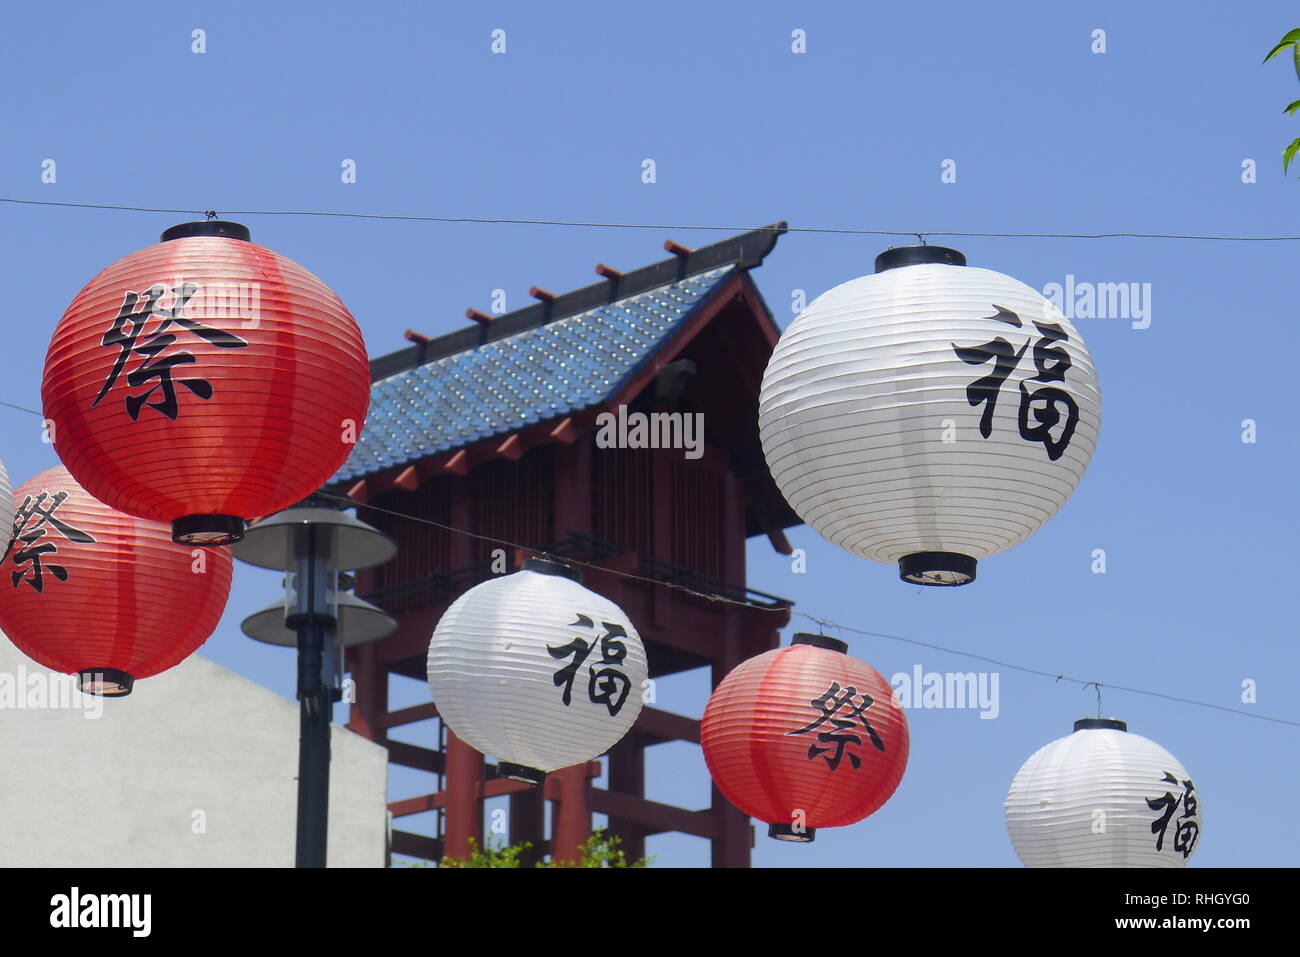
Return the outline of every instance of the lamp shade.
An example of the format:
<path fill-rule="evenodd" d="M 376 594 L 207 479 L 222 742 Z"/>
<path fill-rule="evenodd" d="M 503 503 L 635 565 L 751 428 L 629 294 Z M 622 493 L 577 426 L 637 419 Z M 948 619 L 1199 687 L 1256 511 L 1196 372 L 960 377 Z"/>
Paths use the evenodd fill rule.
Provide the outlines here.
<path fill-rule="evenodd" d="M 1200 795 L 1185 767 L 1164 748 L 1145 737 L 1128 732 L 1124 721 L 1096 718 L 1076 721 L 1074 733 L 1051 742 L 1032 755 L 1016 775 L 1005 802 L 1006 825 L 1016 852 L 1026 867 L 1183 867 L 1198 843 L 1202 824 Z"/>
<path fill-rule="evenodd" d="M 812 842 L 817 828 L 850 825 L 875 812 L 892 796 L 903 776 L 909 754 L 909 735 L 905 716 L 886 680 L 874 668 L 847 655 L 845 642 L 823 636 L 798 634 L 789 647 L 772 650 L 745 661 L 729 673 L 713 692 L 702 717 L 701 740 L 705 760 L 719 790 L 741 811 L 770 824 L 769 834 L 781 840 Z"/>
<path fill-rule="evenodd" d="M 857 555 L 898 566 L 904 580 L 931 585 L 958 585 L 974 580 L 977 561 L 1021 542 L 1051 518 L 1075 489 L 1092 455 L 1100 426 L 1100 398 L 1095 369 L 1079 333 L 1050 301 L 1020 281 L 994 271 L 966 266 L 963 255 L 945 247 L 923 246 L 891 250 L 877 258 L 877 273 L 839 285 L 815 299 L 784 332 L 771 357 L 760 389 L 760 438 L 772 476 L 794 510 L 825 539 Z"/>
<path fill-rule="evenodd" d="M 176 540 L 199 545 L 227 544 L 240 538 L 245 520 L 290 507 L 322 486 L 346 460 L 363 428 L 369 401 L 369 366 L 360 331 L 343 303 L 324 283 L 295 263 L 248 240 L 248 231 L 237 223 L 191 223 L 168 230 L 159 244 L 137 251 L 104 269 L 73 299 L 54 332 L 46 359 L 42 395 L 57 454 L 77 481 L 98 499 L 131 515 L 171 523 Z"/>
<path fill-rule="evenodd" d="M 458 737 L 479 751 L 498 759 L 500 774 L 537 783 L 554 770 L 594 759 L 622 739 L 641 711 L 647 667 L 643 645 L 628 617 L 612 602 L 580 585 L 573 570 L 554 561 L 528 560 L 519 572 L 481 582 L 454 601 L 437 624 L 429 646 L 427 665 L 429 685 L 440 717 Z"/>
<path fill-rule="evenodd" d="M 167 525 L 115 511 L 88 494 L 61 466 L 42 472 L 16 489 L 16 513 L 0 565 L 0 627 L 22 653 L 54 671 L 79 674 L 81 690 L 110 696 L 129 694 L 135 679 L 151 676 L 174 666 L 198 648 L 216 628 L 231 588 L 232 560 L 227 549 L 197 550 L 172 542 Z"/>

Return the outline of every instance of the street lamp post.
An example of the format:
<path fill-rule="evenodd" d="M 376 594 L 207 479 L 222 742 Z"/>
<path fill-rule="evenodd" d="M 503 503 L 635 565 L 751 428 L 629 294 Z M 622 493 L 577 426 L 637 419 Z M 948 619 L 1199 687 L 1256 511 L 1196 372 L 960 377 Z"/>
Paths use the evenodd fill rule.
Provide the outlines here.
<path fill-rule="evenodd" d="M 279 645 L 296 645 L 298 652 L 297 694 L 300 704 L 300 730 L 296 854 L 296 867 L 322 867 L 326 865 L 331 720 L 333 704 L 340 696 L 342 647 L 378 640 L 393 631 L 396 623 L 379 609 L 351 595 L 340 595 L 339 570 L 367 568 L 388 561 L 396 552 L 396 545 L 386 535 L 348 514 L 310 499 L 299 506 L 279 513 L 247 529 L 244 539 L 231 547 L 236 558 L 249 564 L 286 572 L 286 597 L 282 608 L 279 604 L 254 614 L 242 623 L 243 632 L 256 639 Z"/>

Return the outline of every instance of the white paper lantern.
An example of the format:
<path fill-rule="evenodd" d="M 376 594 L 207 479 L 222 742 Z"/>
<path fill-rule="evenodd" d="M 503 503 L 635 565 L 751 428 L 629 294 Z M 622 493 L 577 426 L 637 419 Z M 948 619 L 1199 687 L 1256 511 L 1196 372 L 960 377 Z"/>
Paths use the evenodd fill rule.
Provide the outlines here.
<path fill-rule="evenodd" d="M 1198 843 L 1202 824 L 1200 795 L 1186 769 L 1167 750 L 1143 736 L 1128 733 L 1125 722 L 1101 718 L 1077 720 L 1074 733 L 1048 744 L 1027 760 L 1014 779 L 1004 806 L 1008 833 L 1019 857 L 1026 867 L 1183 867 Z"/>
<path fill-rule="evenodd" d="M 12 536 L 15 508 L 9 476 L 3 462 L 0 460 L 0 530 L 3 534 L 3 540 L 7 543 Z"/>
<path fill-rule="evenodd" d="M 994 271 L 966 266 L 963 254 L 941 246 L 894 248 L 876 258 L 876 273 L 839 285 L 815 299 L 783 334 L 768 363 L 761 390 L 759 424 L 765 457 L 779 489 L 804 521 L 827 540 L 860 556 L 899 566 L 903 579 L 928 585 L 960 585 L 974 579 L 976 561 L 1016 545 L 1046 523 L 1075 489 L 1094 451 L 1100 425 L 1100 396 L 1093 363 L 1078 332 L 1052 303 L 1024 283 Z"/>
<path fill-rule="evenodd" d="M 551 771 L 594 759 L 622 739 L 640 713 L 647 668 L 644 647 L 630 620 L 614 603 L 580 585 L 576 571 L 556 561 L 526 560 L 520 572 L 482 582 L 458 598 L 443 615 L 432 636 L 427 659 L 428 680 L 439 715 L 455 734 L 474 748 L 497 759 L 502 775 L 538 783 Z"/>

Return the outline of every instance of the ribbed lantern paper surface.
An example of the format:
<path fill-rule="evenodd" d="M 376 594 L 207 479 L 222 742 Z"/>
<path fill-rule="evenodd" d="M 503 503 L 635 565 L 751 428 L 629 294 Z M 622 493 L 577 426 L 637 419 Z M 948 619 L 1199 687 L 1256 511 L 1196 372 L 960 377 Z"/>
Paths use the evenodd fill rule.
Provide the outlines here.
<path fill-rule="evenodd" d="M 187 235 L 139 250 L 101 271 L 73 300 L 55 330 L 47 355 L 42 394 L 57 453 L 74 477 L 97 498 L 129 514 L 169 522 L 195 514 L 249 519 L 289 507 L 320 487 L 346 461 L 363 426 L 369 402 L 368 360 L 359 328 L 338 297 L 313 274 L 269 249 L 229 236 Z M 219 544 L 232 539 L 213 534 L 185 539 L 198 544 Z"/>
<path fill-rule="evenodd" d="M 718 788 L 740 810 L 771 825 L 770 835 L 785 840 L 812 840 L 816 828 L 850 825 L 873 813 L 891 797 L 903 776 L 909 754 L 909 734 L 905 716 L 886 680 L 874 668 L 845 654 L 843 643 L 823 636 L 797 635 L 790 646 L 760 654 L 734 668 L 716 688 L 704 712 L 701 733 L 704 758 Z"/>
<path fill-rule="evenodd" d="M 0 533 L 7 533 L 11 531 L 13 526 L 14 504 L 11 484 L 9 476 L 4 464 L 0 461 Z"/>
<path fill-rule="evenodd" d="M 1199 841 L 1202 818 L 1199 793 L 1185 767 L 1164 748 L 1145 737 L 1127 732 L 1124 723 L 1110 719 L 1083 719 L 1075 724 L 1080 729 L 1041 748 L 1024 764 L 1013 781 L 1005 803 L 1007 829 L 1018 856 L 1026 867 L 1183 867 Z"/>
<path fill-rule="evenodd" d="M 924 584 L 962 584 L 974 577 L 975 561 L 1016 545 L 1044 524 L 1074 491 L 1093 453 L 1100 425 L 1100 396 L 1093 363 L 1078 332 L 1051 302 L 1022 282 L 988 269 L 934 262 L 893 266 L 877 262 L 882 271 L 839 285 L 814 300 L 783 334 L 765 370 L 758 419 L 766 459 L 777 485 L 796 512 L 821 536 L 855 554 L 900 567 L 904 578 Z M 946 254 L 963 263 L 962 254 L 939 247 L 916 247 L 922 257 Z"/>
<path fill-rule="evenodd" d="M 135 679 L 148 677 L 174 666 L 198 648 L 215 629 L 225 607 L 231 584 L 232 562 L 228 549 L 195 549 L 172 542 L 167 525 L 117 512 L 93 498 L 61 466 L 42 472 L 15 490 L 16 514 L 0 565 L 0 627 L 19 650 L 45 667 L 64 673 L 104 673 L 103 694 L 125 694 Z"/>
<path fill-rule="evenodd" d="M 541 780 L 542 774 L 593 759 L 622 739 L 640 712 L 647 667 L 643 645 L 627 616 L 613 603 L 559 572 L 555 562 L 527 561 L 521 571 L 480 583 L 458 598 L 443 615 L 432 636 L 427 659 L 429 685 L 440 716 L 455 734 L 474 748 L 502 762 L 502 773 L 528 780 Z"/>

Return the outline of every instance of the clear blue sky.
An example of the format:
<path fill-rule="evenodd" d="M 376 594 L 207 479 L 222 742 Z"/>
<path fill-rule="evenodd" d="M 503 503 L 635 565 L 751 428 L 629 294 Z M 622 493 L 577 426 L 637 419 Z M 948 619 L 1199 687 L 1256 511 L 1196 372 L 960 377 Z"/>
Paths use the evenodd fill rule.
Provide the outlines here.
<path fill-rule="evenodd" d="M 770 222 L 925 230 L 1297 234 L 1297 177 L 1283 178 L 1279 152 L 1300 130 L 1281 110 L 1300 93 L 1290 62 L 1259 63 L 1274 41 L 1300 21 L 1295 5 L 718 3 L 266 4 L 246 2 L 9 5 L 0 39 L 0 196 L 203 209 L 298 209 L 749 226 Z M 982 563 L 975 585 L 951 590 L 904 586 L 894 570 L 841 552 L 800 527 L 790 537 L 809 557 L 800 576 L 760 538 L 750 544 L 751 584 L 831 619 L 1061 672 L 1298 719 L 1297 574 L 1295 308 L 1298 243 L 952 239 L 974 264 L 1004 271 L 1038 288 L 1065 280 L 1151 283 L 1151 326 L 1135 330 L 1127 319 L 1078 319 L 1101 375 L 1104 415 L 1100 446 L 1079 490 L 1053 522 L 1016 549 Z M 306 265 L 334 287 L 358 318 L 373 356 L 402 347 L 407 326 L 435 335 L 464 326 L 464 307 L 486 308 L 495 287 L 521 306 L 532 283 L 559 292 L 592 282 L 596 261 L 629 268 L 659 259 L 665 232 L 244 216 L 256 240 Z M 1002 799 L 1021 762 L 1096 707 L 1092 690 L 1001 669 L 999 718 L 982 721 L 974 710 L 912 710 L 912 762 L 894 799 L 869 820 L 799 847 L 759 838 L 756 865 L 1017 865 L 1003 825 Z M 1287 800 L 1300 789 L 1297 729 L 1110 690 L 1103 709 L 1171 750 L 1194 775 L 1206 822 L 1193 865 L 1294 865 L 1299 841 Z M 0 205 L 1 284 L 8 331 L 0 399 L 36 408 L 47 340 L 69 299 L 103 265 L 150 242 L 178 216 Z M 754 278 L 783 325 L 794 288 L 812 295 L 868 271 L 885 238 L 788 234 Z M 293 695 L 293 655 L 243 638 L 239 620 L 279 596 L 278 576 L 241 565 L 227 615 L 202 653 L 285 695 Z M 699 808 L 708 802 L 707 776 L 698 748 L 671 744 L 652 754 L 650 797 Z M 850 637 L 851 652 L 883 671 L 969 671 L 987 666 L 910 645 Z M 7 422 L 2 454 L 16 483 L 55 463 L 34 416 L 0 408 Z M 708 691 L 705 673 L 661 683 L 659 706 L 699 715 Z M 707 864 L 704 842 L 670 836 L 649 841 L 660 865 Z M 422 684 L 394 688 L 397 704 L 428 700 Z M 424 779 L 395 777 L 393 798 L 420 792 Z M 725 236 L 676 231 L 673 238 L 694 246 Z M 357 183 L 339 182 L 342 160 L 356 160 Z M 506 30 L 506 54 L 489 52 L 494 28 Z M 40 182 L 44 159 L 57 161 L 57 184 Z M 206 30 L 207 53 L 191 53 L 192 30 Z M 806 30 L 807 53 L 791 53 L 792 30 Z M 957 183 L 940 182 L 943 160 L 956 160 Z M 644 158 L 656 160 L 657 183 L 641 183 Z M 1240 702 L 1245 680 L 1258 682 L 1257 704 Z M 1106 550 L 1107 573 L 1092 574 L 1092 551 Z M 1257 421 L 1257 443 L 1240 441 L 1245 418 Z M 1258 163 L 1258 183 L 1241 182 L 1245 159 Z M 1106 30 L 1106 53 L 1090 52 L 1093 30 Z M 428 744 L 433 729 L 420 725 L 406 736 Z"/>

